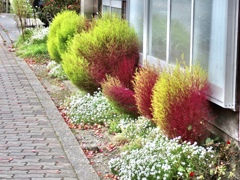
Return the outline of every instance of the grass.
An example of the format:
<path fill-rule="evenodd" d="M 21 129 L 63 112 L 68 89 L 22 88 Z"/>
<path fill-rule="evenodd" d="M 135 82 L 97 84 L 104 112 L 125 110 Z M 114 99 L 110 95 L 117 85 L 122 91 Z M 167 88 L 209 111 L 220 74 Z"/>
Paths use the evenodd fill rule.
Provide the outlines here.
<path fill-rule="evenodd" d="M 42 43 L 38 44 L 26 45 L 21 47 L 18 52 L 18 55 L 20 55 L 20 57 L 24 58 L 39 57 L 39 56 L 44 57 L 48 57 L 48 53 L 46 44 Z"/>

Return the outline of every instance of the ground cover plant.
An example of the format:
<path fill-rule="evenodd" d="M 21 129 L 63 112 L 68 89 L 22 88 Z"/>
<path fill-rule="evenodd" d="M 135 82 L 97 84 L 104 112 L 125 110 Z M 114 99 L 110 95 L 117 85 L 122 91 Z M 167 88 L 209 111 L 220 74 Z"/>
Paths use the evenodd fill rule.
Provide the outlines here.
<path fill-rule="evenodd" d="M 110 126 L 110 128 L 109 128 L 111 132 L 117 132 L 120 130 L 118 126 L 118 124 L 121 119 L 127 120 L 132 118 L 129 115 L 120 113 L 109 103 L 108 99 L 104 96 L 103 95 L 101 91 L 97 91 L 92 94 L 87 93 L 85 94 L 79 93 L 70 97 L 65 103 L 67 104 L 66 114 L 70 117 L 70 123 L 75 124 L 88 124 L 88 123 L 92 125 L 95 124 L 100 124 L 108 126 Z"/>
<path fill-rule="evenodd" d="M 191 144 L 190 142 L 182 141 L 180 137 L 169 139 L 160 132 L 159 133 L 159 129 L 155 129 L 155 138 L 150 139 L 146 139 L 144 146 L 140 149 L 137 149 L 122 153 L 120 157 L 110 160 L 109 164 L 113 172 L 120 176 L 120 179 L 127 179 L 131 180 L 144 179 L 150 180 L 161 179 L 169 180 L 178 179 L 232 179 L 237 178 L 232 171 L 227 171 L 225 162 L 220 160 L 220 154 L 216 150 L 211 147 L 207 147 L 199 146 L 195 143 Z M 228 144 L 224 146 L 228 149 Z"/>
<path fill-rule="evenodd" d="M 34 57 L 36 59 L 44 59 L 48 57 L 47 44 L 46 46 L 48 32 L 49 30 L 48 28 L 40 27 L 38 28 L 30 29 L 26 29 L 23 34 L 19 37 L 16 43 L 17 53 L 20 57 L 26 58 L 30 58 Z M 24 36 L 25 38 L 25 39 L 23 38 Z"/>
<path fill-rule="evenodd" d="M 234 154 L 230 147 L 231 145 L 230 141 L 226 143 L 215 143 L 210 139 L 206 140 L 207 144 L 197 145 L 197 142 L 192 143 L 187 141 L 183 141 L 181 137 L 177 137 L 173 139 L 167 137 L 150 120 L 144 117 L 140 117 L 136 119 L 124 118 L 120 116 L 120 120 L 117 120 L 117 125 L 120 130 L 116 133 L 115 139 L 115 143 L 119 145 L 123 153 L 119 156 L 110 160 L 109 165 L 113 173 L 117 175 L 121 179 L 169 179 L 232 179 L 236 178 L 236 166 L 231 166 L 232 161 L 231 160 L 238 156 L 239 153 Z M 75 124 L 85 124 L 89 123 L 93 124 L 98 123 L 102 124 L 105 123 L 107 124 L 112 122 L 112 120 L 118 118 L 112 114 L 110 115 L 109 110 L 113 108 L 110 103 L 108 104 L 107 98 L 103 96 L 101 92 L 97 92 L 93 95 L 88 94 L 84 95 L 80 94 L 71 100 L 72 104 L 70 109 L 72 110 L 73 119 L 76 119 Z"/>
<path fill-rule="evenodd" d="M 62 57 L 61 57 L 66 51 L 68 45 L 68 41 L 70 41 L 73 37 L 75 33 L 83 31 L 86 27 L 86 20 L 83 16 L 79 16 L 75 11 L 62 11 L 55 16 L 51 24 L 50 23 L 50 28 L 48 36 L 47 45 L 49 54 L 52 59 L 59 63 L 62 61 Z"/>
<path fill-rule="evenodd" d="M 68 51 L 63 59 L 63 67 L 69 78 L 74 83 L 81 88 L 91 90 L 90 86 L 94 89 L 91 91 L 93 91 L 100 87 L 100 83 L 105 79 L 107 75 L 114 77 L 118 77 L 121 82 L 125 87 L 129 88 L 133 87 L 131 82 L 138 60 L 138 42 L 136 34 L 134 29 L 130 28 L 127 21 L 119 19 L 117 16 L 106 15 L 94 21 L 94 27 L 87 32 L 83 32 L 80 34 L 75 35 Z M 87 81 L 89 84 L 88 86 Z"/>
<path fill-rule="evenodd" d="M 66 80 L 67 78 L 67 77 L 61 65 L 61 64 L 56 63 L 55 61 L 50 61 L 47 66 L 46 68 L 47 68 L 49 76 L 53 78 L 56 78 L 60 80 Z"/>

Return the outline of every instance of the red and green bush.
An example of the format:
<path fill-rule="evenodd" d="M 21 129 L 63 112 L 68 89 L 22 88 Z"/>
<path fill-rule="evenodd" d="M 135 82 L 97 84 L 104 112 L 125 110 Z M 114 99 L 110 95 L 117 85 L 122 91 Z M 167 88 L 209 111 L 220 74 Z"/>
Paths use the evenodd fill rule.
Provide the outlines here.
<path fill-rule="evenodd" d="M 50 57 L 54 60 L 59 63 L 63 60 L 61 56 L 66 52 L 68 45 L 68 41 L 69 41 L 73 38 L 74 34 L 78 32 L 79 33 L 86 29 L 86 20 L 84 17 L 80 16 L 74 11 L 61 11 L 63 12 L 57 14 L 53 20 L 50 26 L 47 43 L 48 50 Z"/>
<path fill-rule="evenodd" d="M 137 70 L 134 76 L 133 86 L 135 94 L 135 98 L 137 107 L 140 114 L 150 119 L 154 118 L 153 117 L 152 112 L 151 100 L 152 98 L 153 88 L 158 78 L 160 73 L 159 74 L 160 68 L 159 70 L 155 68 L 150 66 L 151 65 L 146 65 L 146 66 Z"/>
<path fill-rule="evenodd" d="M 115 16 L 110 16 L 108 15 L 94 21 L 94 27 L 87 32 L 76 35 L 76 36 L 71 43 L 67 53 L 63 59 L 65 66 L 74 66 L 73 70 L 74 69 L 84 69 L 85 72 L 91 80 L 90 84 L 97 85 L 94 87 L 100 87 L 101 82 L 105 80 L 107 75 L 117 77 L 126 88 L 132 88 L 132 80 L 136 67 L 138 63 L 138 43 L 137 36 L 133 28 L 129 27 L 128 22 L 120 19 Z M 77 87 L 78 85 L 81 89 L 82 83 L 88 83 L 81 77 L 77 77 L 79 79 L 74 82 L 78 82 Z M 88 66 L 84 67 L 78 67 L 83 65 L 82 60 L 87 62 Z M 67 75 L 71 80 L 73 75 L 76 77 L 73 72 L 72 75 Z M 79 58 L 73 60 L 71 58 L 75 56 Z M 74 44 L 74 47 L 71 47 L 71 44 Z"/>
<path fill-rule="evenodd" d="M 210 119 L 209 106 L 206 94 L 209 90 L 209 86 L 207 80 L 205 72 L 198 66 L 192 67 L 191 71 L 187 66 L 184 70 L 178 64 L 176 67 L 168 71 L 166 70 L 162 72 L 160 77 L 156 83 L 153 90 L 153 97 L 152 101 L 153 113 L 153 119 L 156 124 L 171 138 L 181 136 L 183 140 L 194 142 L 195 141 L 199 142 L 205 138 L 207 133 L 206 124 Z"/>
<path fill-rule="evenodd" d="M 136 100 L 135 102 L 134 92 L 131 90 L 125 87 L 118 78 L 114 77 L 107 77 L 107 79 L 102 83 L 102 87 L 103 93 L 109 100 L 111 103 L 115 108 L 116 109 L 121 112 L 130 114 L 134 116 L 136 116 L 138 115 L 137 111 Z"/>

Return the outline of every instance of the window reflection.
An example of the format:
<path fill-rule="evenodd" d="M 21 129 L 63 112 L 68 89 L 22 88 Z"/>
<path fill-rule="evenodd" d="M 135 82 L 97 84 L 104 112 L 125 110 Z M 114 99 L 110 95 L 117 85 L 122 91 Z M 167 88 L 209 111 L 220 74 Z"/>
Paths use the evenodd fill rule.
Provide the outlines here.
<path fill-rule="evenodd" d="M 176 63 L 176 59 L 181 60 L 183 55 L 186 65 L 189 65 L 190 53 L 190 38 L 191 32 L 190 34 L 191 28 L 191 0 L 172 0 L 171 3 L 171 13 L 170 34 L 170 50 L 169 59 L 170 63 Z"/>
<path fill-rule="evenodd" d="M 139 51 L 142 52 L 143 52 L 143 12 L 144 2 L 141 0 L 142 1 L 136 0 L 131 0 L 130 3 L 130 12 L 129 19 L 131 26 L 133 26 L 138 36 L 139 42 Z"/>
<path fill-rule="evenodd" d="M 219 87 L 224 87 L 225 71 L 226 48 L 227 42 L 227 10 L 228 0 L 207 0 L 203 2 L 202 0 L 196 0 L 195 8 L 194 31 L 194 38 L 193 59 L 199 62 L 204 69 L 208 72 L 209 77 L 209 81 Z"/>
<path fill-rule="evenodd" d="M 167 44 L 166 46 L 167 32 L 167 5 L 168 1 L 166 0 L 150 0 L 150 8 L 149 13 L 150 11 L 149 22 L 149 55 L 150 55 L 165 61 L 166 59 L 166 50 Z"/>

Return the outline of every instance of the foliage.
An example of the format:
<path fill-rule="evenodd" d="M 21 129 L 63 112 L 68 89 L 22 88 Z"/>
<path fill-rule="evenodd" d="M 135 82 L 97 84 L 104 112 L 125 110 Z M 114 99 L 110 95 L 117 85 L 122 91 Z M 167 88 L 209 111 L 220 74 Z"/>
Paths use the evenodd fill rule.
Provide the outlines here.
<path fill-rule="evenodd" d="M 152 141 L 155 137 L 156 136 L 155 131 L 156 126 L 148 119 L 142 116 L 139 116 L 137 119 L 129 121 L 122 120 L 119 122 L 119 126 L 121 129 L 121 133 L 116 134 L 115 141 L 116 139 L 117 143 L 123 145 L 121 148 L 123 150 L 128 150 L 138 149 L 142 148 L 145 143 L 146 143 L 145 139 L 149 140 L 147 141 Z"/>
<path fill-rule="evenodd" d="M 83 32 L 75 36 L 71 44 L 66 56 L 64 56 L 64 67 L 77 70 L 78 69 L 85 71 L 84 75 L 88 77 L 88 81 L 89 85 L 86 85 L 87 81 L 83 78 L 73 73 L 79 73 L 75 70 L 71 75 L 69 70 L 69 79 L 75 79 L 72 81 L 76 83 L 79 87 L 83 86 L 92 85 L 94 85 L 95 89 L 100 86 L 100 83 L 105 79 L 107 75 L 114 77 L 118 77 L 121 82 L 126 88 L 131 88 L 131 80 L 133 76 L 138 59 L 138 44 L 137 37 L 133 29 L 129 27 L 127 21 L 122 20 L 114 16 L 104 16 L 100 19 L 97 19 L 94 23 L 94 27 L 87 32 Z M 68 66 L 73 66 L 72 68 Z"/>
<path fill-rule="evenodd" d="M 24 31 L 26 24 L 25 25 L 26 21 L 26 18 L 30 17 L 33 11 L 32 7 L 29 2 L 30 1 L 22 0 L 11 0 L 10 3 L 11 1 L 11 6 L 13 10 L 13 11 L 16 15 L 17 16 L 20 23 L 20 26 L 22 31 L 22 35 L 23 39 L 25 39 L 24 35 Z"/>
<path fill-rule="evenodd" d="M 78 34 L 77 35 L 76 34 L 71 42 L 71 44 L 68 49 L 67 53 L 66 53 L 62 56 L 63 60 L 62 62 L 62 66 L 68 78 L 69 79 L 70 79 L 72 83 L 79 87 L 81 89 L 89 92 L 92 93 L 98 88 L 98 84 L 96 84 L 90 75 L 88 70 L 89 66 L 89 63 L 85 58 L 78 56 L 78 50 L 81 43 L 79 40 L 79 39 L 81 36 L 82 35 Z"/>
<path fill-rule="evenodd" d="M 137 112 L 136 102 L 134 96 L 134 92 L 123 85 L 118 78 L 114 77 L 107 77 L 107 79 L 101 84 L 102 86 L 103 93 L 109 100 L 114 107 L 118 110 L 123 113 L 127 113 L 131 114 L 135 116 L 138 115 Z"/>
<path fill-rule="evenodd" d="M 121 177 L 121 179 L 129 179 L 133 180 L 142 179 L 147 179 L 151 180 L 160 179 L 189 179 L 193 176 L 197 178 L 208 179 L 210 176 L 210 171 L 211 167 L 214 167 L 216 160 L 215 156 L 215 152 L 210 148 L 206 148 L 196 145 L 196 143 L 193 144 L 185 142 L 185 141 L 181 143 L 181 138 L 179 137 L 173 139 L 169 139 L 157 131 L 157 136 L 151 141 L 147 141 L 143 148 L 130 151 L 129 153 L 122 153 L 120 157 L 110 160 L 109 164 L 112 171 Z"/>
<path fill-rule="evenodd" d="M 48 63 L 47 68 L 49 72 L 47 73 L 51 76 L 49 77 L 58 78 L 60 80 L 66 80 L 67 78 L 67 77 L 60 64 L 59 64 L 54 61 L 52 61 Z"/>
<path fill-rule="evenodd" d="M 157 71 L 161 71 L 155 68 L 150 66 L 151 65 L 146 65 L 146 66 L 137 70 L 134 76 L 134 83 L 133 81 L 134 86 L 133 86 L 135 94 L 136 103 L 139 113 L 144 116 L 151 119 L 153 118 L 152 113 L 151 101 L 152 97 L 153 88 L 159 76 L 159 72 Z"/>
<path fill-rule="evenodd" d="M 28 58 L 35 57 L 36 59 L 39 58 L 41 59 L 47 57 L 47 48 L 46 44 L 48 31 L 48 28 L 37 28 L 33 29 L 26 29 L 24 32 L 25 39 L 23 39 L 23 35 L 20 35 L 16 43 L 17 50 L 17 54 L 21 56 L 21 57 Z"/>
<path fill-rule="evenodd" d="M 80 2 L 75 0 L 44 0 L 44 5 L 42 9 L 41 15 L 42 19 L 45 19 L 49 22 L 47 23 L 51 22 L 52 18 L 53 18 L 59 13 L 64 10 L 73 10 L 78 13 L 79 13 L 80 9 Z"/>
<path fill-rule="evenodd" d="M 48 37 L 47 45 L 50 57 L 54 60 L 59 63 L 62 61 L 62 54 L 64 54 L 66 50 L 68 45 L 67 42 L 72 39 L 75 33 L 80 32 L 85 29 L 85 18 L 81 16 L 79 16 L 76 12 L 72 11 L 64 11 L 62 12 L 57 14 L 53 20 L 50 26 L 50 29 Z"/>
<path fill-rule="evenodd" d="M 20 35 L 19 36 L 15 44 L 17 48 L 18 47 L 19 47 L 23 45 L 24 43 L 25 45 L 29 43 L 29 41 L 33 34 L 33 31 L 31 29 L 27 29 Z M 26 38 L 23 38 L 24 37 Z"/>
<path fill-rule="evenodd" d="M 198 142 L 206 137 L 207 133 L 206 128 L 206 122 L 210 120 L 209 105 L 207 99 L 206 94 L 209 89 L 207 78 L 205 73 L 199 66 L 195 66 L 190 69 L 186 66 L 184 70 L 182 70 L 179 64 L 174 67 L 169 69 L 171 70 L 162 72 L 160 77 L 157 81 L 154 87 L 152 104 L 153 110 L 153 117 L 154 121 L 164 132 L 167 136 L 172 138 L 174 137 L 181 136 L 183 140 L 187 140 L 193 142 L 197 141 Z"/>
<path fill-rule="evenodd" d="M 66 112 L 70 118 L 72 123 L 74 124 L 85 123 L 96 124 L 94 123 L 108 125 L 113 121 L 118 122 L 119 120 L 123 118 L 127 118 L 127 116 L 119 113 L 114 109 L 108 101 L 106 97 L 102 95 L 102 92 L 98 91 L 93 93 L 93 95 L 88 94 L 82 95 L 84 94 L 77 94 L 73 96 L 70 97 Z"/>
<path fill-rule="evenodd" d="M 19 52 L 17 53 L 21 56 L 19 57 L 28 58 L 35 57 L 43 55 L 46 55 L 47 51 L 47 48 L 45 43 L 41 43 L 39 44 L 33 44 L 30 46 L 23 46 L 26 48 L 21 48 Z"/>

